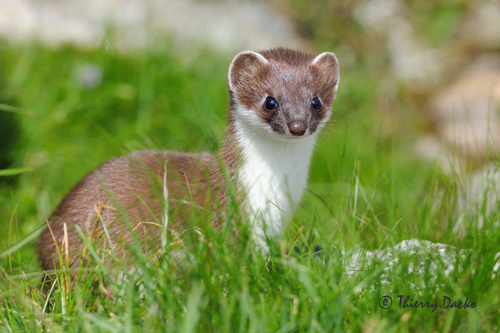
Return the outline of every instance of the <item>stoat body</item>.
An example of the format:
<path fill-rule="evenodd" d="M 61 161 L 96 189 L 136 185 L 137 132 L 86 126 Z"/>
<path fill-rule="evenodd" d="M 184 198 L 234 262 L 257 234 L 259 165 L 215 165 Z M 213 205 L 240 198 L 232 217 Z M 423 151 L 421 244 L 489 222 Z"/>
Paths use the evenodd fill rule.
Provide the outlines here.
<path fill-rule="evenodd" d="M 109 244 L 118 255 L 123 248 L 115 245 L 131 239 L 129 227 L 132 227 L 139 238 L 156 248 L 160 247 L 160 227 L 164 207 L 162 186 L 166 177 L 170 211 L 175 211 L 175 221 L 168 226 L 181 235 L 194 208 L 201 206 L 208 210 L 225 209 L 227 187 L 225 171 L 229 174 L 230 181 L 236 183 L 239 203 L 247 222 L 251 223 L 254 241 L 261 250 L 266 251 L 266 238 L 274 238 L 282 234 L 288 219 L 299 202 L 307 185 L 309 165 L 318 133 L 330 117 L 333 100 L 336 96 L 339 78 L 338 63 L 334 53 L 325 52 L 317 56 L 284 49 L 259 52 L 246 51 L 238 54 L 231 63 L 228 74 L 230 99 L 228 115 L 228 133 L 218 154 L 201 153 L 191 154 L 163 151 L 140 151 L 108 161 L 88 175 L 69 192 L 50 218 L 50 226 L 41 235 L 38 248 L 43 269 L 52 269 L 60 263 L 57 247 L 62 254 L 67 239 L 71 266 L 78 265 L 83 246 L 80 234 L 75 229 L 76 224 L 86 234 L 95 237 L 103 234 L 101 244 Z M 213 226 L 218 227 L 219 222 L 215 218 Z"/>

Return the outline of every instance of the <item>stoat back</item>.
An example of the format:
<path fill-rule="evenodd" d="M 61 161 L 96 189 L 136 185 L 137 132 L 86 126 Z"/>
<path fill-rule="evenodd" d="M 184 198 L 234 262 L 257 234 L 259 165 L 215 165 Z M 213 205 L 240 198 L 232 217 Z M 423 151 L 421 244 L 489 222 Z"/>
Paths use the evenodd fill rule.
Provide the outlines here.
<path fill-rule="evenodd" d="M 127 253 L 125 244 L 131 241 L 131 227 L 139 238 L 145 252 L 156 252 L 160 247 L 160 239 L 164 202 L 164 177 L 166 172 L 168 176 L 168 185 L 169 211 L 176 217 L 170 221 L 170 228 L 174 230 L 183 230 L 182 222 L 191 216 L 193 207 L 209 207 L 224 185 L 224 178 L 220 171 L 216 156 L 208 153 L 191 154 L 166 151 L 137 151 L 125 156 L 116 158 L 105 163 L 81 180 L 66 196 L 49 219 L 50 226 L 41 234 L 38 244 L 39 257 L 43 269 L 49 270 L 59 266 L 59 256 L 65 257 L 63 242 L 67 238 L 71 267 L 78 267 L 84 244 L 80 235 L 76 230 L 76 225 L 91 239 L 97 242 L 96 248 L 102 247 L 98 251 L 110 251 L 112 246 L 116 256 L 121 257 Z M 211 186 L 212 183 L 220 186 Z"/>

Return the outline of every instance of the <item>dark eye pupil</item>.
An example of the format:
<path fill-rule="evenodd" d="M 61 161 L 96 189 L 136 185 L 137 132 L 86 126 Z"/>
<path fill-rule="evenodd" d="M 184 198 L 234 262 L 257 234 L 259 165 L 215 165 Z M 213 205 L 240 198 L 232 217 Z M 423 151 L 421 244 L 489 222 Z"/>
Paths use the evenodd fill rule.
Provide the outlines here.
<path fill-rule="evenodd" d="M 269 111 L 273 111 L 277 109 L 279 105 L 276 99 L 272 97 L 267 97 L 264 105 L 266 110 Z"/>
<path fill-rule="evenodd" d="M 312 100 L 311 105 L 314 110 L 319 110 L 323 107 L 322 106 L 321 102 L 318 97 L 316 97 Z"/>

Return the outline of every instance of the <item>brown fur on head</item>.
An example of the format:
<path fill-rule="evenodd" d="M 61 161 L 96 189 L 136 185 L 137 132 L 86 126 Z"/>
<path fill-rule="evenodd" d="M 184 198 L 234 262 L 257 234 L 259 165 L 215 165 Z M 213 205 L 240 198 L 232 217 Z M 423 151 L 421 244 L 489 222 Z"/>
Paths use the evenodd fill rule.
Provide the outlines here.
<path fill-rule="evenodd" d="M 228 76 L 231 99 L 232 117 L 236 117 L 266 131 L 271 134 L 276 133 L 282 136 L 312 135 L 322 123 L 330 115 L 332 102 L 336 95 L 339 78 L 339 68 L 337 59 L 333 53 L 326 52 L 316 56 L 301 52 L 283 49 L 276 49 L 271 51 L 257 52 L 247 51 L 239 53 L 233 60 L 230 66 Z M 269 98 L 273 98 L 277 103 L 272 100 L 270 106 L 277 105 L 274 110 L 266 106 Z M 313 101 L 316 97 L 315 105 L 321 108 L 313 108 Z M 298 128 L 303 129 L 300 133 L 295 132 Z"/>

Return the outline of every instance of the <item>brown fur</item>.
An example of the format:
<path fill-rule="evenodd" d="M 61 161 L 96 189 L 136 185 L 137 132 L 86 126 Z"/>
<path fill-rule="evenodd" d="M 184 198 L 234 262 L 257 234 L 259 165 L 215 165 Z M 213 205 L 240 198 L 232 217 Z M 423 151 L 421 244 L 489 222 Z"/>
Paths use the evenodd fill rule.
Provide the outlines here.
<path fill-rule="evenodd" d="M 57 208 L 50 219 L 50 227 L 43 232 L 39 240 L 38 249 L 43 269 L 53 269 L 55 258 L 57 262 L 55 239 L 61 252 L 64 235 L 63 223 L 67 224 L 71 267 L 77 267 L 79 263 L 78 255 L 82 253 L 83 242 L 74 225 L 79 226 L 86 235 L 103 238 L 98 243 L 106 242 L 98 213 L 106 224 L 110 237 L 114 243 L 123 245 L 130 240 L 130 231 L 127 227 L 125 218 L 129 220 L 136 233 L 142 235 L 141 243 L 150 248 L 159 248 L 159 237 L 163 211 L 163 181 L 165 166 L 167 170 L 167 184 L 170 212 L 175 212 L 176 219 L 170 222 L 170 227 L 174 230 L 183 230 L 183 223 L 193 212 L 194 207 L 212 208 L 212 197 L 217 197 L 223 205 L 225 186 L 225 182 L 216 156 L 207 153 L 187 154 L 165 151 L 140 151 L 108 161 L 89 174 L 72 189 Z M 115 255 L 120 256 L 124 246 L 116 246 Z M 211 189 L 210 184 L 216 184 Z M 126 217 L 122 216 L 125 211 Z"/>

